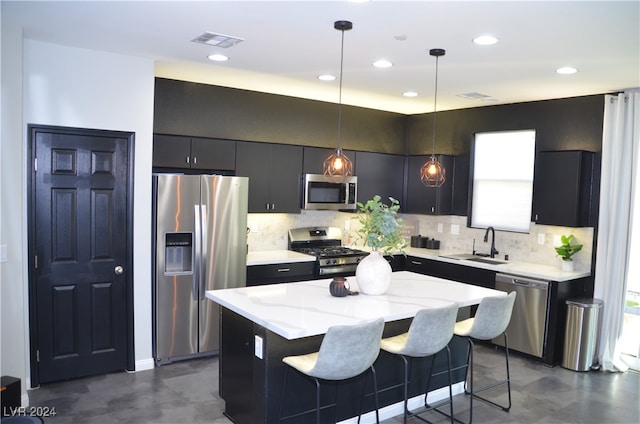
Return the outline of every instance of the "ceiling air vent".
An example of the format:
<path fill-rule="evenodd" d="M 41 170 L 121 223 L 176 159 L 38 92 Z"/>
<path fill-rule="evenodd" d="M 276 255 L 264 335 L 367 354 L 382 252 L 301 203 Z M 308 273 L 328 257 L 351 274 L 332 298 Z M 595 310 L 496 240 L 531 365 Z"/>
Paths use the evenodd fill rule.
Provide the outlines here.
<path fill-rule="evenodd" d="M 490 96 L 483 94 L 475 92 L 470 93 L 460 94 L 456 96 L 461 97 L 466 99 L 475 100 L 481 100 L 485 99 L 490 98 Z"/>
<path fill-rule="evenodd" d="M 206 32 L 191 41 L 197 43 L 220 47 L 223 48 L 228 48 L 233 46 L 245 40 L 244 39 L 210 32 Z"/>

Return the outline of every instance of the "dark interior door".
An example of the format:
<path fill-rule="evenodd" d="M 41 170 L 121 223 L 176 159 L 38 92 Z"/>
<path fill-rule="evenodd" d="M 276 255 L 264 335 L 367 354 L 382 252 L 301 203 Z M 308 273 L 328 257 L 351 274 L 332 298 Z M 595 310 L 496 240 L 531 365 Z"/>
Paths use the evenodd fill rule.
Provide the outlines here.
<path fill-rule="evenodd" d="M 130 188 L 129 151 L 133 138 L 124 133 L 49 128 L 31 128 L 31 139 L 35 160 L 32 189 L 33 231 L 34 262 L 32 282 L 31 309 L 37 328 L 31 342 L 36 344 L 36 380 L 42 383 L 127 369 L 128 361 L 128 322 L 131 318 L 130 263 L 130 217 L 128 201 Z"/>

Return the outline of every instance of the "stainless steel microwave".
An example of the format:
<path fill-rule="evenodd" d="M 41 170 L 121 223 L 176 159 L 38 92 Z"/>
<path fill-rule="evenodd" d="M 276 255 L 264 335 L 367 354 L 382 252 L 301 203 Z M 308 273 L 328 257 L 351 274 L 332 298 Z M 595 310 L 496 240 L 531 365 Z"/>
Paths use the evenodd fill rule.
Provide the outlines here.
<path fill-rule="evenodd" d="M 346 181 L 343 177 L 328 177 L 318 174 L 304 174 L 303 179 L 302 208 L 310 210 L 356 210 L 357 188 L 357 177 L 353 176 L 347 177 Z"/>

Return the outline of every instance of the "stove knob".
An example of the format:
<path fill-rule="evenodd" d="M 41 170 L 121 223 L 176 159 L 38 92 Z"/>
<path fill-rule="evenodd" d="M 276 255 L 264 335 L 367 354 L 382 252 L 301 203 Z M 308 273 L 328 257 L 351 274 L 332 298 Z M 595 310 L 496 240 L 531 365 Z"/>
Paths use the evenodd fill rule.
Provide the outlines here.
<path fill-rule="evenodd" d="M 335 264 L 337 264 L 337 259 L 333 259 L 332 263 Z"/>

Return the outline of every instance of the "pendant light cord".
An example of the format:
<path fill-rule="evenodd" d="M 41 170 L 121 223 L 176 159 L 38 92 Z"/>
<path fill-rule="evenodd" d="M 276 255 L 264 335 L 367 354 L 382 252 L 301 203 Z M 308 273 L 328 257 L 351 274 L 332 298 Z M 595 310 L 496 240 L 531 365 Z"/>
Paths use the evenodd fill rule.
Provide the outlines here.
<path fill-rule="evenodd" d="M 436 127 L 436 111 L 437 103 L 438 81 L 438 70 L 439 56 L 436 56 L 436 66 L 435 81 L 434 100 L 433 123 L 432 149 L 432 157 L 435 161 L 435 149 Z"/>
<path fill-rule="evenodd" d="M 338 125 L 337 150 L 341 152 L 341 132 L 342 110 L 342 96 L 343 74 L 344 48 L 344 34 L 345 30 L 343 28 L 341 31 L 341 54 L 340 65 L 339 88 L 339 102 Z"/>

